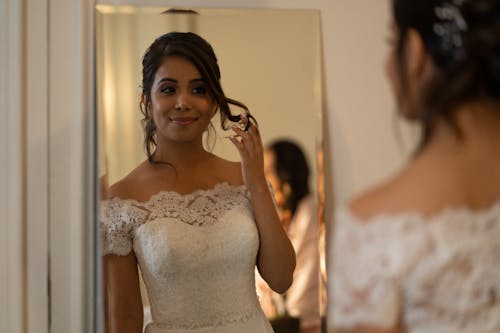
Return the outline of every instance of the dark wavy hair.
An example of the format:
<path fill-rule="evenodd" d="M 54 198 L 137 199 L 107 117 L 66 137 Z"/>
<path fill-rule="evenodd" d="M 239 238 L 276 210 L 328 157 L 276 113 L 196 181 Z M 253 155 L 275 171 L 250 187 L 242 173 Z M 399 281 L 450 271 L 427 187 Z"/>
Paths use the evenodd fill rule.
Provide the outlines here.
<path fill-rule="evenodd" d="M 290 185 L 291 190 L 291 194 L 285 203 L 285 207 L 290 210 L 293 217 L 301 200 L 310 193 L 309 184 L 310 170 L 304 153 L 297 143 L 287 140 L 279 140 L 271 143 L 267 148 L 275 154 L 275 168 L 277 176 L 282 184 L 287 183 Z"/>
<path fill-rule="evenodd" d="M 433 123 L 439 118 L 444 119 L 454 130 L 458 137 L 462 136 L 454 117 L 455 108 L 466 101 L 478 101 L 497 104 L 500 100 L 500 0 L 393 0 L 393 13 L 396 25 L 399 31 L 399 40 L 397 46 L 397 50 L 402 86 L 407 87 L 409 83 L 403 74 L 405 66 L 404 59 L 405 42 L 409 29 L 415 29 L 420 35 L 428 52 L 436 66 L 438 72 L 426 88 L 422 95 L 423 107 L 417 118 L 422 124 L 420 148 L 424 147 L 429 141 L 432 135 Z M 444 21 L 439 15 L 439 8 L 447 6 L 458 10 L 461 26 L 457 26 L 457 20 Z M 450 43 L 450 36 L 460 41 L 456 45 Z M 447 23 L 444 30 L 445 34 L 436 32 Z"/>
<path fill-rule="evenodd" d="M 151 91 L 155 76 L 158 69 L 166 58 L 170 56 L 180 56 L 193 63 L 200 73 L 203 79 L 207 82 L 209 95 L 213 98 L 220 112 L 221 125 L 224 130 L 228 128 L 228 121 L 235 122 L 240 121 L 240 115 L 232 115 L 229 104 L 234 105 L 243 109 L 249 115 L 249 111 L 246 105 L 236 100 L 226 97 L 220 83 L 221 75 L 216 56 L 210 44 L 204 39 L 195 33 L 189 32 L 169 32 L 159 37 L 149 46 L 144 55 L 142 62 L 142 92 L 145 100 L 139 105 L 144 118 L 141 121 L 144 132 L 144 147 L 149 161 L 154 163 L 153 156 L 157 146 L 156 137 L 156 126 L 148 108 L 151 101 Z"/>

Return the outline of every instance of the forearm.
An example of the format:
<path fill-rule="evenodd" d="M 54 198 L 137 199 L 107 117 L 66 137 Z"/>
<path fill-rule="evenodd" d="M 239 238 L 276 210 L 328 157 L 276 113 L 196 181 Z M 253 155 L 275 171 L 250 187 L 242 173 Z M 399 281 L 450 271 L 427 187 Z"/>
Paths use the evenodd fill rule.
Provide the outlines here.
<path fill-rule="evenodd" d="M 103 258 L 104 288 L 104 297 L 106 328 L 106 333 L 141 333 L 143 326 L 143 310 L 141 294 L 140 293 L 139 280 L 135 256 L 132 253 L 126 256 L 122 256 L 108 255 Z"/>
<path fill-rule="evenodd" d="M 264 182 L 258 185 L 254 184 L 250 189 L 252 200 L 252 206 L 256 223 L 259 233 L 260 246 L 257 261 L 258 268 L 261 275 L 272 289 L 280 294 L 286 291 L 291 284 L 293 279 L 293 273 L 295 266 L 295 253 L 292 245 L 280 223 L 272 198 L 266 183 Z"/>
<path fill-rule="evenodd" d="M 143 316 L 141 311 L 141 314 L 137 313 L 131 314 L 122 313 L 124 314 L 118 314 L 116 313 L 110 316 L 110 320 L 108 324 L 108 329 L 107 333 L 141 333 L 143 328 Z"/>
<path fill-rule="evenodd" d="M 257 264 L 260 274 L 272 289 L 280 293 L 284 292 L 290 286 L 293 279 L 293 272 L 295 265 L 295 255 L 293 247 L 281 225 L 264 176 L 263 149 L 262 144 L 257 126 L 250 126 L 246 132 L 234 126 L 233 130 L 237 136 L 229 138 L 239 151 L 242 161 L 242 174 L 245 185 L 250 190 L 252 207 L 258 230 L 260 243 Z M 242 121 L 246 124 L 250 120 L 243 114 Z"/>
<path fill-rule="evenodd" d="M 135 301 L 126 300 L 122 298 L 121 300 L 113 299 L 107 292 L 105 306 L 106 333 L 141 333 L 143 328 L 143 312 L 142 303 Z"/>

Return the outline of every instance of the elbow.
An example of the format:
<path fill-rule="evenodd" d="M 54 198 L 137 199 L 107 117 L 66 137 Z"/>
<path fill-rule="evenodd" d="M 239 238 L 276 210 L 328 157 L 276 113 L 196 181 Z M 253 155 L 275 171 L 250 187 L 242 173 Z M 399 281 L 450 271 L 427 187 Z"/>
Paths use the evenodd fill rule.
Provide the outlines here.
<path fill-rule="evenodd" d="M 292 284 L 293 282 L 293 275 L 295 268 L 295 257 L 293 257 L 294 259 L 292 263 L 290 264 L 288 269 L 285 269 L 279 277 L 270 283 L 269 282 L 269 287 L 274 291 L 280 294 L 281 294 L 287 291 Z"/>
<path fill-rule="evenodd" d="M 286 292 L 291 285 L 293 281 L 293 278 L 291 277 L 287 279 L 282 279 L 281 281 L 277 281 L 271 285 L 270 286 L 271 289 L 277 293 L 282 294 Z"/>
<path fill-rule="evenodd" d="M 294 250 L 290 243 L 289 251 L 284 254 L 280 254 L 274 261 L 268 261 L 260 260 L 258 266 L 259 272 L 270 288 L 274 291 L 280 294 L 286 292 L 293 282 L 293 277 L 296 264 L 296 258 Z"/>
<path fill-rule="evenodd" d="M 106 318 L 108 322 L 107 325 L 109 328 L 107 332 L 109 333 L 120 332 L 142 332 L 144 316 L 144 312 L 142 307 L 142 303 L 131 303 L 126 300 L 122 299 L 120 303 L 116 304 L 108 309 L 109 313 Z"/>

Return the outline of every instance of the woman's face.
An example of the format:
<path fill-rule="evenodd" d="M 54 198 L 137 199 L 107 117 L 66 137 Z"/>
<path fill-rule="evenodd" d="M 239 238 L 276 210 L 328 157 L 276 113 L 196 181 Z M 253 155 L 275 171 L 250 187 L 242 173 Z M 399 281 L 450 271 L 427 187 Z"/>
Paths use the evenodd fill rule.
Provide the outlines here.
<path fill-rule="evenodd" d="M 208 89 L 208 84 L 201 76 L 197 68 L 189 61 L 184 58 L 176 56 L 169 56 L 164 59 L 155 76 L 151 91 L 151 100 L 148 106 L 156 126 L 159 144 L 164 141 L 185 143 L 190 142 L 202 143 L 203 133 L 207 128 L 217 109 Z"/>

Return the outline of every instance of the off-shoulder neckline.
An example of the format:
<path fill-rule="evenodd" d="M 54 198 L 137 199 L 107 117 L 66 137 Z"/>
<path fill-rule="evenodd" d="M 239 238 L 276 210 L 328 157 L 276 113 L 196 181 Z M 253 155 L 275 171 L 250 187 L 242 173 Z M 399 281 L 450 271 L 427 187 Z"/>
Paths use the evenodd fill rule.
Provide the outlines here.
<path fill-rule="evenodd" d="M 466 216 L 472 219 L 481 219 L 497 213 L 500 217 L 500 199 L 496 199 L 493 203 L 486 207 L 482 208 L 472 208 L 465 205 L 457 206 L 451 206 L 445 207 L 429 215 L 416 211 L 409 211 L 390 213 L 378 213 L 366 218 L 361 218 L 355 215 L 347 205 L 342 206 L 337 213 L 346 217 L 348 220 L 360 225 L 371 225 L 381 221 L 389 221 L 412 220 L 418 221 L 431 224 L 436 221 L 443 220 L 452 216 Z"/>
<path fill-rule="evenodd" d="M 243 192 L 247 192 L 248 191 L 245 184 L 237 185 L 231 184 L 227 181 L 222 181 L 217 183 L 213 186 L 209 188 L 205 189 L 196 189 L 190 192 L 186 193 L 180 193 L 174 190 L 161 190 L 151 195 L 148 199 L 144 201 L 140 201 L 135 199 L 129 198 L 123 198 L 116 196 L 102 200 L 103 203 L 113 201 L 118 201 L 125 202 L 138 205 L 146 205 L 151 202 L 156 201 L 166 196 L 187 199 L 198 196 L 209 195 L 219 191 L 223 189 L 231 189 Z"/>

